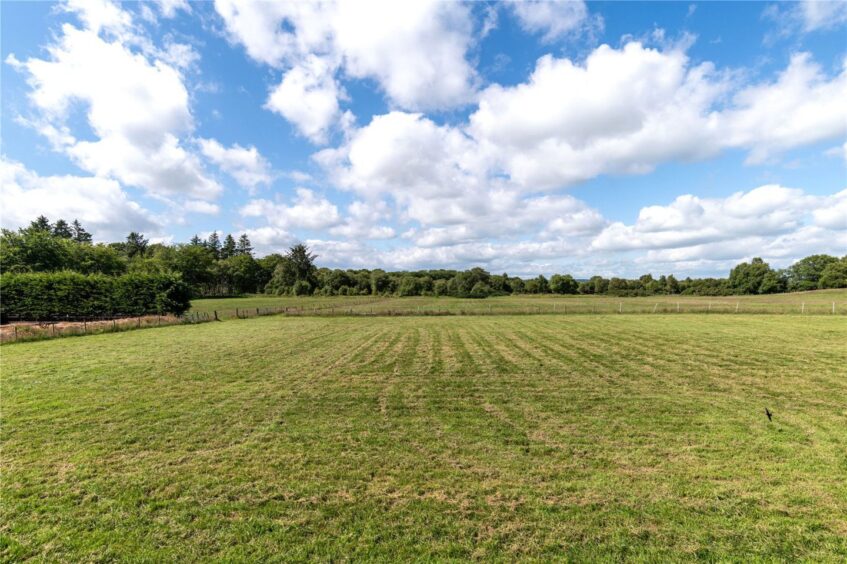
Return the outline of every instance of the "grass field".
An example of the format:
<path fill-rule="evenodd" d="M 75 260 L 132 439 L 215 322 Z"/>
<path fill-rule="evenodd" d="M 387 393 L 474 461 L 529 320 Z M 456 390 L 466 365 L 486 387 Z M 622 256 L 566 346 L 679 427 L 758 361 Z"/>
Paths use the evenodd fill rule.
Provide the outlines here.
<path fill-rule="evenodd" d="M 845 561 L 847 550 L 847 323 L 841 316 L 650 315 L 329 318 L 276 316 L 2 346 L 2 491 L 0 556 L 4 559 L 173 561 L 339 559 L 692 559 Z"/>
<path fill-rule="evenodd" d="M 678 296 L 663 296 L 620 298 L 608 296 L 550 295 L 522 295 L 475 299 L 420 297 L 391 297 L 369 296 L 345 297 L 303 297 L 256 295 L 240 298 L 203 299 L 192 302 L 192 311 L 207 312 L 217 311 L 220 318 L 235 318 L 237 308 L 245 315 L 254 315 L 257 308 L 292 308 L 307 314 L 416 314 L 439 313 L 463 314 L 582 313 L 725 313 L 832 314 L 833 306 L 837 314 L 847 314 L 847 289 L 782 294 L 720 297 Z"/>

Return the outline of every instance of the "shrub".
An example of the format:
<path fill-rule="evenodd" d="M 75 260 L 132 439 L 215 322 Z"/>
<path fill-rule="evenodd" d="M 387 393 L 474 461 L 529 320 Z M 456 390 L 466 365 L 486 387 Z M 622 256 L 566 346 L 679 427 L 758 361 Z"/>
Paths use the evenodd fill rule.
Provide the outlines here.
<path fill-rule="evenodd" d="M 159 314 L 181 314 L 190 307 L 190 287 L 172 275 L 154 274 L 129 274 L 118 277 L 111 277 L 98 274 L 87 275 L 64 271 L 48 273 L 6 273 L 0 276 L 0 313 L 4 319 L 8 317 L 27 319 L 81 318 L 100 316 Z"/>

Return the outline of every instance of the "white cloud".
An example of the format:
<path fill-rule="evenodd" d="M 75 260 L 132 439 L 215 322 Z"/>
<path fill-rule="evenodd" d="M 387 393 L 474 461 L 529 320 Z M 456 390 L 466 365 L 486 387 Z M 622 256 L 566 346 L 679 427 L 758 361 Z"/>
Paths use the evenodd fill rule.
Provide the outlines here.
<path fill-rule="evenodd" d="M 842 24 L 847 23 L 847 0 L 803 0 L 798 6 L 805 31 L 812 31 L 820 29 L 830 29 Z"/>
<path fill-rule="evenodd" d="M 325 198 L 317 196 L 313 191 L 303 188 L 298 188 L 292 206 L 263 199 L 250 200 L 240 211 L 241 215 L 247 217 L 264 217 L 271 226 L 284 229 L 300 228 L 314 230 L 325 229 L 339 224 L 341 220 L 337 207 Z"/>
<path fill-rule="evenodd" d="M 206 175 L 198 158 L 183 147 L 179 135 L 192 131 L 193 123 L 187 91 L 177 70 L 160 59 L 148 60 L 145 55 L 134 53 L 119 40 L 109 41 L 100 37 L 94 29 L 80 29 L 65 23 L 55 44 L 48 47 L 49 59 L 31 58 L 16 65 L 25 72 L 31 88 L 30 99 L 39 116 L 35 122 L 54 144 L 55 149 L 65 152 L 82 168 L 99 176 L 115 178 L 124 184 L 143 188 L 152 194 L 166 195 L 183 194 L 196 198 L 209 199 L 217 197 L 222 188 Z M 67 127 L 70 112 L 79 105 L 85 109 L 87 122 L 97 140 L 82 140 L 75 138 Z M 109 19 L 105 16 L 85 16 L 90 25 L 102 28 Z"/>
<path fill-rule="evenodd" d="M 544 41 L 550 42 L 586 29 L 591 30 L 597 29 L 602 30 L 603 20 L 599 15 L 591 16 L 585 3 L 580 0 L 512 0 L 509 5 L 517 17 L 523 29 L 531 33 L 541 33 Z"/>
<path fill-rule="evenodd" d="M 635 224 L 613 223 L 595 238 L 591 246 L 592 251 L 617 253 L 625 251 L 647 250 L 646 254 L 636 258 L 636 263 L 656 271 L 704 270 L 710 272 L 724 270 L 738 262 L 758 255 L 772 261 L 774 266 L 783 267 L 804 256 L 815 253 L 842 254 L 847 245 L 847 190 L 828 196 L 812 196 L 801 190 L 774 185 L 767 185 L 745 192 L 739 192 L 725 198 L 700 198 L 690 195 L 680 196 L 668 206 L 650 206 L 642 209 Z"/>
<path fill-rule="evenodd" d="M 176 16 L 178 10 L 181 10 L 187 13 L 191 13 L 191 8 L 188 0 L 155 0 L 156 3 L 163 17 L 168 18 L 172 18 Z"/>
<path fill-rule="evenodd" d="M 204 156 L 234 178 L 241 186 L 251 191 L 261 184 L 270 184 L 272 180 L 269 163 L 259 152 L 257 148 L 253 146 L 246 148 L 236 143 L 227 148 L 214 139 L 198 139 L 201 149 Z"/>
<path fill-rule="evenodd" d="M 224 21 L 231 40 L 242 44 L 252 59 L 287 71 L 280 84 L 272 93 L 266 105 L 291 121 L 312 141 L 323 143 L 332 122 L 342 117 L 337 104 L 343 92 L 334 79 L 337 72 L 349 78 L 375 80 L 393 106 L 414 110 L 450 108 L 472 101 L 478 76 L 465 57 L 473 42 L 473 27 L 469 6 L 461 3 L 426 0 L 403 2 L 370 0 L 363 2 L 255 2 L 232 0 L 216 0 L 215 8 Z"/>
<path fill-rule="evenodd" d="M 69 222 L 77 218 L 98 241 L 113 241 L 123 239 L 129 231 L 134 230 L 147 233 L 159 233 L 162 227 L 152 214 L 130 199 L 116 181 L 102 178 L 65 175 L 59 176 L 41 176 L 27 169 L 20 163 L 0 157 L 0 202 L 2 209 L 2 226 L 9 229 L 26 226 L 39 215 L 44 215 L 52 220 L 63 219 Z"/>
<path fill-rule="evenodd" d="M 365 201 L 354 201 L 347 207 L 347 214 L 342 223 L 333 227 L 329 231 L 332 235 L 345 237 L 353 239 L 390 239 L 395 237 L 396 233 L 394 229 L 386 225 L 379 225 L 380 222 L 390 219 L 392 214 L 385 201 L 378 200 L 369 202 Z"/>
<path fill-rule="evenodd" d="M 286 72 L 281 83 L 271 92 L 266 103 L 266 108 L 278 113 L 295 125 L 302 134 L 315 143 L 326 143 L 327 133 L 337 121 L 340 113 L 338 101 L 342 94 L 333 76 L 334 69 L 330 67 L 326 60 L 319 57 L 310 56 Z"/>
<path fill-rule="evenodd" d="M 132 19 L 130 15 L 110 0 L 67 0 L 63 6 L 66 11 L 76 13 L 86 28 L 90 30 L 95 34 L 105 31 L 116 34 L 126 33 L 132 26 Z"/>
<path fill-rule="evenodd" d="M 720 129 L 724 134 L 723 141 L 726 145 L 751 148 L 749 163 L 759 163 L 790 148 L 834 138 L 844 138 L 847 133 L 847 59 L 843 60 L 840 74 L 831 79 L 825 75 L 819 65 L 815 64 L 807 52 L 793 55 L 789 65 L 774 81 L 744 88 L 733 97 L 732 107 L 720 116 Z"/>
<path fill-rule="evenodd" d="M 182 204 L 182 208 L 190 212 L 214 215 L 217 215 L 220 211 L 220 207 L 216 204 L 200 200 L 187 200 Z"/>
<path fill-rule="evenodd" d="M 512 87 L 492 86 L 481 93 L 478 110 L 471 115 L 469 132 L 512 180 L 530 189 L 565 186 L 605 173 L 645 173 L 666 160 L 701 158 L 717 152 L 716 131 L 707 114 L 710 105 L 727 87 L 709 63 L 691 67 L 685 53 L 678 49 L 665 52 L 644 47 L 639 43 L 630 43 L 621 49 L 600 46 L 581 64 L 547 55 L 539 59 L 529 81 Z"/>

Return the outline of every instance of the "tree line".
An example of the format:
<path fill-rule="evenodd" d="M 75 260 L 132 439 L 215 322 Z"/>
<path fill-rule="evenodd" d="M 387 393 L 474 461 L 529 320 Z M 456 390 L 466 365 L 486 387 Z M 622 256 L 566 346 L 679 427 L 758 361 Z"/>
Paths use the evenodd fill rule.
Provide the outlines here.
<path fill-rule="evenodd" d="M 228 296 L 263 292 L 282 295 L 357 295 L 446 296 L 473 298 L 514 294 L 597 294 L 614 296 L 763 294 L 847 287 L 847 256 L 839 258 L 822 254 L 805 257 L 786 269 L 773 269 L 759 257 L 736 265 L 726 278 L 677 278 L 671 274 L 655 278 L 649 273 L 635 279 L 596 276 L 579 281 L 567 273 L 526 279 L 506 274 L 492 274 L 478 267 L 462 271 L 444 269 L 392 272 L 376 269 L 333 269 L 316 267 L 317 256 L 304 244 L 295 244 L 284 254 L 275 253 L 257 259 L 247 235 L 221 237 L 215 231 L 205 239 L 195 236 L 186 244 L 151 243 L 143 234 L 132 232 L 122 242 L 93 244 L 91 236 L 77 220 L 70 223 L 60 219 L 53 223 L 43 216 L 17 231 L 3 230 L 0 239 L 0 269 L 5 273 L 72 271 L 87 275 L 173 275 L 186 283 L 194 297 Z"/>

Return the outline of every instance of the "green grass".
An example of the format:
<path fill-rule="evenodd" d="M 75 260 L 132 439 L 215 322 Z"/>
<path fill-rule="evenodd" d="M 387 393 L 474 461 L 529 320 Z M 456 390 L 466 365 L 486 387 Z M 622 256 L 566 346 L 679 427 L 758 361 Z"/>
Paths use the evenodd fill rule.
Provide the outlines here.
<path fill-rule="evenodd" d="M 2 491 L 0 554 L 4 560 L 133 561 L 408 559 L 736 560 L 845 561 L 847 551 L 847 323 L 841 316 L 659 315 L 302 318 L 278 316 L 2 346 Z M 775 413 L 771 424 L 764 415 L 766 405 Z"/>
<path fill-rule="evenodd" d="M 217 311 L 220 318 L 235 318 L 237 308 L 245 315 L 255 315 L 256 310 L 288 308 L 307 314 L 407 314 L 448 313 L 452 314 L 599 313 L 720 313 L 831 314 L 834 302 L 836 314 L 847 314 L 847 289 L 838 289 L 784 294 L 722 297 L 664 296 L 621 298 L 608 296 L 552 295 L 522 295 L 475 299 L 420 297 L 406 297 L 402 298 L 373 296 L 341 297 L 303 297 L 256 295 L 240 298 L 204 299 L 192 301 L 192 312 L 208 312 Z"/>

